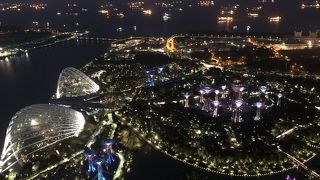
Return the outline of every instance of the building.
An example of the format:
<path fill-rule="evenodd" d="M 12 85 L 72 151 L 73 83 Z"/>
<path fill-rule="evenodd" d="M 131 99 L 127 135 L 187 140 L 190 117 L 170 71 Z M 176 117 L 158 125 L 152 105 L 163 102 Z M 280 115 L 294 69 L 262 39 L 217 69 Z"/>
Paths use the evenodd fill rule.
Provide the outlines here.
<path fill-rule="evenodd" d="M 76 69 L 71 67 L 70 67 L 63 69 L 59 76 L 56 95 L 56 98 L 67 97 L 72 97 L 88 95 L 94 93 L 96 93 L 100 89 L 98 85 L 91 79 L 86 75 L 79 70 Z"/>
<path fill-rule="evenodd" d="M 8 170 L 15 170 L 35 156 L 46 156 L 56 144 L 71 137 L 78 136 L 84 127 L 85 121 L 83 114 L 70 108 L 62 106 L 46 104 L 38 104 L 25 107 L 16 113 L 12 118 L 7 129 L 3 150 L 1 156 L 0 167 L 1 173 Z"/>

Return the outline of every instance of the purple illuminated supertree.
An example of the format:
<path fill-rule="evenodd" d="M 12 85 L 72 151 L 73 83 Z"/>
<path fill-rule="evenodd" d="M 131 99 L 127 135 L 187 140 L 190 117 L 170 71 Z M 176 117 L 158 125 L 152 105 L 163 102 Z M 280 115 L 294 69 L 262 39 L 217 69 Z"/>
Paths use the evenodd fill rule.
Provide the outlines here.
<path fill-rule="evenodd" d="M 210 99 L 208 98 L 204 98 L 203 100 L 204 104 L 202 108 L 202 110 L 207 111 L 207 113 L 210 109 Z M 207 95 L 211 93 L 212 89 L 211 87 L 205 87 L 204 89 L 203 87 L 204 95 Z"/>
<path fill-rule="evenodd" d="M 243 87 L 240 88 L 239 97 L 242 98 L 242 92 L 246 89 Z"/>
<path fill-rule="evenodd" d="M 260 121 L 260 113 L 262 105 L 262 103 L 261 102 L 257 102 L 256 104 L 255 102 L 256 109 L 257 107 L 256 116 L 255 115 L 254 120 L 258 121 L 259 119 Z"/>
<path fill-rule="evenodd" d="M 239 108 L 243 105 L 243 101 L 239 99 L 237 100 L 235 100 L 235 107 L 233 115 L 233 120 L 235 123 L 240 122 L 242 122 L 241 112 L 241 108 Z"/>
<path fill-rule="evenodd" d="M 213 117 L 217 117 L 218 115 L 218 111 L 219 101 L 218 100 L 214 100 L 213 103 L 214 106 Z"/>
<path fill-rule="evenodd" d="M 95 153 L 91 150 L 86 150 L 84 154 L 85 157 L 88 162 L 88 170 L 86 171 L 90 172 L 88 173 L 95 172 L 96 169 L 94 165 L 94 161 L 93 161 L 95 157 Z"/>
<path fill-rule="evenodd" d="M 217 100 L 218 102 L 219 96 L 220 91 L 218 90 L 216 90 L 214 91 L 215 95 L 215 100 Z"/>
<path fill-rule="evenodd" d="M 110 139 L 102 141 L 102 145 L 104 150 L 106 153 L 106 160 L 107 164 L 110 164 L 115 161 L 113 157 L 113 156 L 112 152 L 113 154 L 112 146 L 114 142 L 114 140 Z"/>
<path fill-rule="evenodd" d="M 278 99 L 277 100 L 277 106 L 280 106 L 281 102 L 281 98 L 283 97 L 283 94 L 279 93 L 277 95 Z"/>
<path fill-rule="evenodd" d="M 202 89 L 200 89 L 199 93 L 200 91 L 200 103 L 204 103 L 204 97 L 205 91 Z"/>
<path fill-rule="evenodd" d="M 222 85 L 221 87 L 222 91 L 222 96 L 220 97 L 225 98 L 226 96 L 226 85 Z"/>
<path fill-rule="evenodd" d="M 262 100 L 264 105 L 265 105 L 266 97 L 265 96 L 267 89 L 267 87 L 265 86 L 260 86 L 260 88 L 259 88 L 261 92 L 262 95 L 261 100 L 261 102 Z"/>
<path fill-rule="evenodd" d="M 296 178 L 294 177 L 289 176 L 291 175 L 287 175 L 286 178 L 286 180 L 296 180 Z"/>
<path fill-rule="evenodd" d="M 191 94 L 189 93 L 184 93 L 185 101 L 185 105 L 184 106 L 185 108 L 189 108 L 189 98 Z"/>
<path fill-rule="evenodd" d="M 106 180 L 106 179 L 103 174 L 103 170 L 102 165 L 104 162 L 102 158 L 98 158 L 95 162 L 97 166 L 98 172 L 98 180 Z"/>

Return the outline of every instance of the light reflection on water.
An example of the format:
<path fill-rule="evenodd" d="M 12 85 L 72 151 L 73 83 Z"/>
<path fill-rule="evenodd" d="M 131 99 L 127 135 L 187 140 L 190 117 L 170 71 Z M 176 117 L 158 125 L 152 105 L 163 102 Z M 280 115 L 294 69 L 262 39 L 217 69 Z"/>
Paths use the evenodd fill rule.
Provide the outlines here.
<path fill-rule="evenodd" d="M 14 71 L 18 69 L 23 69 L 27 71 L 30 70 L 30 59 L 28 53 L 23 53 L 23 54 L 7 57 L 4 59 L 0 60 L 0 75 L 7 80 L 14 81 L 15 76 L 15 72 Z"/>

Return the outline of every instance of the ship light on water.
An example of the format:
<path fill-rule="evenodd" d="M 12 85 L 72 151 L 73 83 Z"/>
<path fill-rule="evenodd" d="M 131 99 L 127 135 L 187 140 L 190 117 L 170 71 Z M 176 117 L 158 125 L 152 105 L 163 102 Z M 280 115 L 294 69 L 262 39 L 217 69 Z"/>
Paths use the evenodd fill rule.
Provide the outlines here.
<path fill-rule="evenodd" d="M 272 16 L 274 17 L 270 17 L 268 18 L 270 22 L 280 22 L 281 18 L 280 16 Z"/>
<path fill-rule="evenodd" d="M 218 21 L 219 23 L 228 22 L 232 22 L 233 21 L 233 17 L 223 16 L 219 17 L 218 16 Z"/>
<path fill-rule="evenodd" d="M 152 15 L 152 10 L 150 9 L 146 9 L 148 10 L 143 10 L 143 14 L 146 15 Z"/>

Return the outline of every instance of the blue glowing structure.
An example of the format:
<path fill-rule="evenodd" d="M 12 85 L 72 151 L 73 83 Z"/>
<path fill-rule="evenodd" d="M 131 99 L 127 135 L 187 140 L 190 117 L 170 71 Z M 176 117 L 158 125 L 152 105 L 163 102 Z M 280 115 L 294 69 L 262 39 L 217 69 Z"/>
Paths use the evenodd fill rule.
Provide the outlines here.
<path fill-rule="evenodd" d="M 149 70 L 147 70 L 145 71 L 147 78 L 147 84 L 150 86 L 154 86 L 155 85 L 154 80 L 153 76 L 154 78 L 154 74 L 151 74 L 153 73 Z"/>
<path fill-rule="evenodd" d="M 106 155 L 106 160 L 107 164 L 110 164 L 115 161 L 113 157 L 113 156 L 112 152 L 113 154 L 112 145 L 114 144 L 114 140 L 110 139 L 102 141 L 102 145 L 106 153 L 105 157 Z"/>
<path fill-rule="evenodd" d="M 98 174 L 98 180 L 106 180 L 106 179 L 103 175 L 103 171 L 102 164 L 104 163 L 103 159 L 99 158 L 95 161 L 96 166 L 97 164 Z"/>
<path fill-rule="evenodd" d="M 164 81 L 163 74 L 164 67 L 160 66 L 159 68 L 158 66 L 158 72 L 160 76 L 160 81 L 163 82 Z"/>
<path fill-rule="evenodd" d="M 150 84 L 148 85 L 152 86 L 155 86 L 154 78 L 154 74 L 150 74 Z"/>
<path fill-rule="evenodd" d="M 94 163 L 95 153 L 91 150 L 87 150 L 86 152 L 85 150 L 84 157 L 85 155 L 87 162 L 88 160 L 88 171 L 89 173 L 97 171 L 96 170 L 96 169 L 94 165 Z"/>
<path fill-rule="evenodd" d="M 151 79 L 150 81 L 150 71 L 148 70 L 145 71 L 147 78 L 147 83 L 150 83 Z"/>

